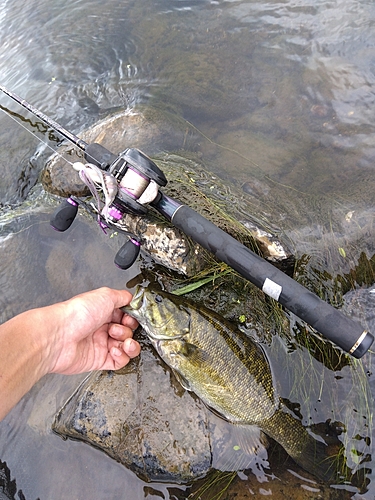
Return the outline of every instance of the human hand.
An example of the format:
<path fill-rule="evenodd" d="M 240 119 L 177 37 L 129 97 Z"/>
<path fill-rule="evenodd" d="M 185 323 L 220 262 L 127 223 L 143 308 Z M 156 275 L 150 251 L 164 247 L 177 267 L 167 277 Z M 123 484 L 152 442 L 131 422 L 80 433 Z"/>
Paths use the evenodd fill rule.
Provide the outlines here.
<path fill-rule="evenodd" d="M 49 306 L 28 310 L 14 317 L 0 325 L 0 421 L 31 387 L 47 373 L 76 374 L 93 370 L 119 369 L 126 365 L 130 359 L 138 355 L 140 351 L 140 345 L 132 339 L 133 330 L 138 326 L 138 322 L 118 309 L 129 303 L 132 297 L 130 293 L 124 290 L 115 290 L 108 288 L 102 288 L 76 296 L 69 300 Z"/>
<path fill-rule="evenodd" d="M 50 351 L 48 356 L 49 362 L 48 373 L 75 374 L 95 370 L 118 370 L 127 364 L 131 358 L 136 357 L 140 351 L 139 343 L 132 339 L 133 331 L 138 325 L 135 319 L 123 313 L 119 308 L 131 302 L 132 295 L 127 291 L 102 288 L 81 294 L 65 302 L 49 306 L 50 322 L 53 338 L 49 338 Z"/>

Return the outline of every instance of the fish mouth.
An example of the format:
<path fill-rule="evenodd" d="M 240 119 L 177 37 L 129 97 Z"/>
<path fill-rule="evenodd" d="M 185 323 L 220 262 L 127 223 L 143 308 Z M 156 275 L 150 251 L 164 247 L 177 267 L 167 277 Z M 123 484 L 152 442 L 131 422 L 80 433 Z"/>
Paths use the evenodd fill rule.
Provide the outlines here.
<path fill-rule="evenodd" d="M 147 288 L 138 285 L 135 290 L 131 302 L 127 305 L 120 308 L 121 311 L 137 319 L 149 337 L 153 341 L 168 341 L 178 339 L 183 337 L 187 334 L 187 330 L 180 333 L 173 332 L 173 335 L 164 333 L 168 326 L 173 320 L 172 316 L 168 317 L 153 318 L 152 311 L 153 310 L 152 305 L 154 293 L 150 293 Z M 150 313 L 146 312 L 150 307 Z"/>
<path fill-rule="evenodd" d="M 130 303 L 126 306 L 124 306 L 120 308 L 123 312 L 131 314 L 133 311 L 137 311 L 138 310 L 142 307 L 143 303 L 144 293 L 145 289 L 142 286 L 138 285 L 133 295 L 133 297 Z"/>

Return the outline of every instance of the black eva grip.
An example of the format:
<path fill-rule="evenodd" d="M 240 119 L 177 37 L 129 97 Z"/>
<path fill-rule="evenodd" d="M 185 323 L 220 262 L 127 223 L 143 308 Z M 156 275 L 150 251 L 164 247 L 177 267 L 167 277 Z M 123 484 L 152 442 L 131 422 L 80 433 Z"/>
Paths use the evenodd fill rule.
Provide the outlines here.
<path fill-rule="evenodd" d="M 174 213 L 171 219 L 174 225 L 180 229 L 203 247 L 210 251 L 220 260 L 228 264 L 243 276 L 276 300 L 327 338 L 347 352 L 358 358 L 362 357 L 367 351 L 373 342 L 374 338 L 371 334 L 365 331 L 363 327 L 321 299 L 271 264 L 253 252 L 209 221 L 187 206 L 181 205 Z"/>

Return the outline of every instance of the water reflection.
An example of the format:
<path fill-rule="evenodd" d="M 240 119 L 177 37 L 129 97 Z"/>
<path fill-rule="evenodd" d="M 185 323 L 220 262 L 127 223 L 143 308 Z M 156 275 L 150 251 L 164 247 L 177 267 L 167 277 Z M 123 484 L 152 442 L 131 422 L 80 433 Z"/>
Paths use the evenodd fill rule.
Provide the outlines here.
<path fill-rule="evenodd" d="M 374 5 L 370 2 L 342 2 L 335 4 L 324 2 L 303 1 L 288 3 L 269 2 L 265 3 L 249 2 L 234 3 L 227 11 L 253 32 L 258 34 L 268 32 L 262 43 L 264 52 L 285 59 L 296 61 L 304 84 L 295 97 L 311 99 L 321 106 L 320 111 L 326 110 L 324 118 L 329 118 L 329 108 L 335 113 L 335 126 L 326 124 L 325 136 L 338 136 L 335 141 L 331 138 L 331 145 L 352 150 L 361 146 L 366 149 L 366 154 L 373 159 L 373 133 L 374 119 L 372 111 L 374 100 L 374 90 L 373 49 L 375 42 L 373 33 L 374 21 Z"/>

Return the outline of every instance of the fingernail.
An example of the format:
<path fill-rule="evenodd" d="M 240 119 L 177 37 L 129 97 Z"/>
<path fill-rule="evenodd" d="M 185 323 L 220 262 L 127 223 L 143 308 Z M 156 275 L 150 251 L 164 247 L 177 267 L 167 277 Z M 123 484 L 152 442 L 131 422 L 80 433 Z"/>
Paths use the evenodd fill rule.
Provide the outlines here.
<path fill-rule="evenodd" d="M 111 327 L 111 333 L 110 331 L 111 336 L 115 338 L 116 337 L 121 336 L 123 333 L 123 329 L 120 327 L 114 324 Z"/>
<path fill-rule="evenodd" d="M 116 347 L 113 347 L 112 350 L 112 355 L 115 356 L 121 356 L 122 352 L 121 350 Z"/>
<path fill-rule="evenodd" d="M 129 352 L 134 352 L 136 351 L 138 346 L 137 347 L 137 342 L 132 339 L 130 339 L 129 343 L 128 341 L 127 350 Z"/>

